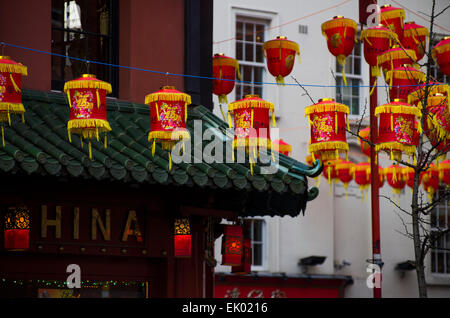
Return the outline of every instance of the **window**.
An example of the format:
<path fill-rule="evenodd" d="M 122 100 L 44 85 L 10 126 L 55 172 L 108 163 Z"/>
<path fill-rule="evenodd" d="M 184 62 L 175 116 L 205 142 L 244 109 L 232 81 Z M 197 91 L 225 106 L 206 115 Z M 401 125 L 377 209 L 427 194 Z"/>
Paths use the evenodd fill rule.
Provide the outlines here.
<path fill-rule="evenodd" d="M 118 58 L 118 0 L 112 0 L 52 0 L 52 52 L 58 54 L 110 64 L 117 64 Z M 84 62 L 52 55 L 52 90 L 63 90 L 64 83 L 80 76 L 85 73 L 95 74 L 100 79 L 111 83 L 113 88 L 113 95 L 117 97 L 118 69 L 109 66 L 91 63 L 88 65 Z"/>
<path fill-rule="evenodd" d="M 265 237 L 266 225 L 264 219 L 245 219 L 246 228 L 245 226 L 247 232 L 246 235 L 251 238 L 252 244 L 252 267 L 263 267 L 265 264 L 265 241 L 266 241 Z"/>
<path fill-rule="evenodd" d="M 239 62 L 241 76 L 241 80 L 247 82 L 255 82 L 259 83 L 263 82 L 263 75 L 265 70 L 264 53 L 262 47 L 265 40 L 265 30 L 268 24 L 267 21 L 241 17 L 238 16 L 236 22 L 236 58 Z M 236 88 L 236 99 L 242 98 L 248 94 L 256 94 L 262 97 L 263 92 L 263 88 L 261 84 L 237 83 Z"/>
<path fill-rule="evenodd" d="M 344 85 L 342 74 L 342 67 L 336 60 L 336 86 L 336 101 L 349 106 L 351 115 L 360 115 L 360 99 L 361 95 L 360 86 L 362 82 L 361 69 L 362 69 L 361 62 L 361 43 L 355 43 L 354 49 L 351 54 L 347 57 L 344 71 L 345 71 L 346 80 L 348 86 L 340 87 L 338 86 Z"/>
<path fill-rule="evenodd" d="M 450 232 L 445 234 L 439 235 L 440 236 L 436 241 L 431 252 L 431 272 L 437 274 L 450 274 Z M 450 217 L 450 200 L 446 200 L 437 205 L 431 215 L 431 230 L 437 234 L 441 232 L 449 229 Z M 438 192 L 441 192 L 445 189 L 442 189 Z"/>

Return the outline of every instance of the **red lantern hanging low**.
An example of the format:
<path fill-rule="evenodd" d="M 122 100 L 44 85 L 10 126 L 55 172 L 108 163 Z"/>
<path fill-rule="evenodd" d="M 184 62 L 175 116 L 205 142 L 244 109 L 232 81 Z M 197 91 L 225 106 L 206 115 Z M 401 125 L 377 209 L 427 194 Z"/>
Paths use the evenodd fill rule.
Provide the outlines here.
<path fill-rule="evenodd" d="M 416 107 L 407 104 L 400 100 L 395 99 L 393 102 L 376 107 L 375 112 L 375 116 L 379 117 L 379 124 L 378 141 L 375 147 L 376 152 L 383 151 L 388 153 L 391 160 L 401 160 L 403 153 L 415 159 L 416 146 L 415 133 L 414 135 L 416 118 L 420 116 L 420 110 Z"/>
<path fill-rule="evenodd" d="M 404 31 L 402 43 L 403 47 L 406 49 L 414 50 L 416 55 L 416 62 L 420 61 L 424 57 L 426 46 L 426 40 L 429 35 L 429 31 L 425 26 L 419 25 L 414 22 L 405 22 L 404 27 Z"/>
<path fill-rule="evenodd" d="M 448 188 L 450 185 L 450 160 L 445 160 L 441 162 L 440 162 L 438 166 L 439 174 L 439 180 L 444 183 Z"/>
<path fill-rule="evenodd" d="M 389 50 L 392 45 L 392 43 L 396 43 L 398 40 L 398 36 L 393 32 L 389 29 L 381 25 L 365 29 L 361 33 L 360 39 L 364 42 L 364 57 L 366 61 L 371 67 L 371 75 L 377 77 L 381 75 L 380 71 L 378 66 L 377 57 L 386 51 Z"/>
<path fill-rule="evenodd" d="M 213 94 L 217 95 L 219 100 L 219 104 L 228 104 L 227 95 L 234 89 L 235 85 L 236 73 L 239 80 L 240 78 L 240 74 L 238 61 L 230 57 L 226 56 L 222 53 L 218 53 L 213 56 L 213 68 L 212 70 L 214 79 L 213 82 Z"/>
<path fill-rule="evenodd" d="M 0 123 L 7 123 L 11 126 L 11 118 L 10 114 L 18 114 L 22 116 L 22 120 L 24 123 L 24 117 L 25 109 L 22 103 L 22 76 L 27 76 L 27 67 L 13 60 L 8 56 L 0 56 Z M 5 146 L 4 131 L 4 126 L 1 124 L 2 138 L 2 145 Z"/>
<path fill-rule="evenodd" d="M 322 173 L 323 175 L 326 179 L 330 187 L 330 193 L 331 195 L 331 190 L 332 182 L 334 179 L 336 183 L 339 179 L 337 174 L 336 165 L 341 162 L 342 162 L 342 159 L 334 159 L 332 160 L 326 160 L 323 164 L 323 169 Z M 320 180 L 320 175 L 318 181 L 318 187 L 320 184 L 319 185 Z"/>
<path fill-rule="evenodd" d="M 347 198 L 347 193 L 348 185 L 353 179 L 353 170 L 355 166 L 356 165 L 352 162 L 342 160 L 344 161 L 337 162 L 335 167 L 336 173 L 337 178 L 344 184 L 345 192 L 345 198 Z"/>
<path fill-rule="evenodd" d="M 251 239 L 249 238 L 244 238 L 243 245 L 243 251 L 241 259 L 241 265 L 236 266 L 232 266 L 231 272 L 234 274 L 239 275 L 251 274 L 252 254 L 252 246 Z"/>
<path fill-rule="evenodd" d="M 327 46 L 330 53 L 335 56 L 338 62 L 342 67 L 342 72 L 344 84 L 347 85 L 346 79 L 344 71 L 344 66 L 346 62 L 346 57 L 352 53 L 356 40 L 357 24 L 354 20 L 346 18 L 342 16 L 335 16 L 334 18 L 328 21 L 324 22 L 321 26 L 322 33 L 325 37 L 327 41 Z"/>
<path fill-rule="evenodd" d="M 403 65 L 386 72 L 386 82 L 389 83 L 390 88 L 389 91 L 389 97 L 391 101 L 395 99 L 407 100 L 409 95 L 413 90 L 417 89 L 418 85 L 422 83 L 426 80 L 426 74 L 419 70 L 413 67 L 407 65 Z"/>
<path fill-rule="evenodd" d="M 443 139 L 450 138 L 450 112 L 448 106 L 448 102 L 447 97 L 439 93 L 435 94 L 427 98 L 427 109 L 428 113 L 427 120 L 423 122 L 425 123 L 424 128 L 427 135 L 432 131 L 428 131 L 432 129 L 436 131 L 434 132 L 439 139 Z"/>
<path fill-rule="evenodd" d="M 377 65 L 382 68 L 383 74 L 386 79 L 386 73 L 390 70 L 392 70 L 403 65 L 412 65 L 415 61 L 417 59 L 414 51 L 409 49 L 403 49 L 396 45 L 395 44 L 392 48 L 386 51 L 377 57 Z"/>
<path fill-rule="evenodd" d="M 238 266 L 242 264 L 243 244 L 243 227 L 236 225 L 224 225 L 224 232 L 222 240 L 222 250 L 221 248 L 222 256 L 222 265 Z"/>
<path fill-rule="evenodd" d="M 380 7 L 380 23 L 392 31 L 397 34 L 399 40 L 402 41 L 404 33 L 404 26 L 405 12 L 402 8 L 392 7 L 389 3 L 388 5 L 384 5 Z"/>
<path fill-rule="evenodd" d="M 432 57 L 439 67 L 440 71 L 445 75 L 450 75 L 450 36 L 447 36 L 442 40 L 435 45 L 432 50 Z"/>
<path fill-rule="evenodd" d="M 185 218 L 175 219 L 174 224 L 174 257 L 191 257 L 191 231 L 189 219 Z"/>
<path fill-rule="evenodd" d="M 296 43 L 287 39 L 285 36 L 277 36 L 275 39 L 267 41 L 263 44 L 263 48 L 264 52 L 267 62 L 267 66 L 269 71 L 271 75 L 275 77 L 278 84 L 284 84 L 284 77 L 290 74 L 293 68 L 295 60 L 295 55 L 299 55 L 299 62 L 300 60 L 300 52 L 299 45 Z"/>
<path fill-rule="evenodd" d="M 371 184 L 371 164 L 368 162 L 362 162 L 355 165 L 353 171 L 353 178 L 356 184 L 358 184 L 360 189 L 362 193 L 362 198 L 367 191 Z M 385 179 L 384 170 L 383 168 L 379 166 L 379 174 L 378 172 L 379 178 L 379 188 L 383 187 Z"/>
<path fill-rule="evenodd" d="M 384 174 L 386 178 L 388 184 L 392 187 L 394 195 L 395 194 L 400 195 L 406 184 L 405 176 L 404 176 L 403 172 L 403 168 L 398 165 L 392 165 L 384 169 Z"/>
<path fill-rule="evenodd" d="M 431 203 L 433 200 L 434 194 L 435 194 L 439 187 L 439 170 L 438 168 L 433 162 L 425 172 L 423 172 L 422 183 L 424 189 L 427 193 L 430 201 Z"/>
<path fill-rule="evenodd" d="M 272 112 L 272 125 L 275 126 L 274 105 L 273 103 L 263 100 L 257 95 L 246 95 L 243 99 L 230 103 L 228 107 L 228 119 L 230 129 L 231 127 L 231 115 L 234 115 L 235 133 L 233 144 L 233 149 L 244 149 L 249 155 L 251 173 L 253 174 L 253 166 L 259 156 L 258 153 L 258 148 L 268 149 L 272 149 L 272 144 L 270 138 L 270 118 L 269 113 Z"/>
<path fill-rule="evenodd" d="M 68 136 L 71 143 L 71 133 L 79 134 L 83 146 L 83 139 L 87 139 L 89 146 L 89 156 L 92 160 L 91 140 L 95 138 L 99 141 L 99 135 L 104 132 L 104 146 L 107 147 L 107 140 L 106 133 L 111 130 L 110 126 L 107 120 L 106 99 L 106 95 L 112 92 L 111 84 L 97 79 L 95 75 L 89 74 L 83 74 L 82 77 L 66 82 L 64 86 L 64 91 L 67 95 L 70 108 L 70 119 L 67 124 Z"/>
<path fill-rule="evenodd" d="M 188 105 L 191 104 L 191 96 L 176 90 L 174 86 L 163 86 L 159 91 L 149 94 L 145 98 L 145 104 L 150 105 L 150 116 L 151 128 L 147 139 L 152 143 L 152 153 L 154 156 L 155 150 L 155 144 L 160 143 L 163 149 L 168 151 L 169 163 L 169 171 L 172 167 L 171 154 L 171 150 L 178 141 L 190 140 L 190 133 L 186 128 Z"/>
<path fill-rule="evenodd" d="M 5 249 L 10 250 L 25 250 L 29 248 L 29 234 L 31 226 L 30 217 L 30 213 L 28 209 L 22 205 L 18 207 L 13 207 L 9 208 L 5 216 L 4 221 L 4 243 Z"/>
<path fill-rule="evenodd" d="M 305 114 L 308 118 L 311 129 L 311 137 L 308 152 L 312 154 L 314 160 L 315 156 L 320 153 L 322 160 L 338 159 L 341 151 L 348 157 L 348 144 L 346 138 L 346 129 L 349 129 L 348 115 L 349 113 L 349 107 L 343 104 L 337 103 L 331 98 L 322 98 L 318 103 L 305 107 Z"/>
<path fill-rule="evenodd" d="M 292 146 L 281 139 L 277 139 L 273 141 L 272 142 L 272 146 L 273 150 L 277 151 L 277 152 L 281 153 L 286 156 L 289 156 L 292 150 Z"/>

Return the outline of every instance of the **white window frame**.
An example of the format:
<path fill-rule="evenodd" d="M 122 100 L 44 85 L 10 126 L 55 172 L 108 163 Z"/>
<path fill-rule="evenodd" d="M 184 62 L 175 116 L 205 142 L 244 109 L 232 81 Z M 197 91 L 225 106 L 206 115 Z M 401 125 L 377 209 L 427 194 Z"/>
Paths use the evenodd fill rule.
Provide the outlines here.
<path fill-rule="evenodd" d="M 268 248 L 267 231 L 268 227 L 267 220 L 264 218 L 247 218 L 247 220 L 251 222 L 250 232 L 250 236 L 252 241 L 252 263 L 251 270 L 254 271 L 263 271 L 267 270 L 268 264 Z M 260 265 L 253 265 L 254 255 L 254 239 L 253 241 L 254 233 L 254 221 L 260 221 L 262 225 L 261 228 L 261 239 L 260 243 L 262 247 L 261 249 L 262 257 L 261 255 L 262 264 Z"/>

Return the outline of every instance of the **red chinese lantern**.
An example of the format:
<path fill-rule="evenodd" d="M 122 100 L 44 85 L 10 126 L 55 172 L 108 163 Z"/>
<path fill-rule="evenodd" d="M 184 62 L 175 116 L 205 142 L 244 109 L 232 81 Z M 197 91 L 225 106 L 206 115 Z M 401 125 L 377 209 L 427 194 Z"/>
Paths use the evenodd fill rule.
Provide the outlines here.
<path fill-rule="evenodd" d="M 342 160 L 344 161 L 337 162 L 335 167 L 336 173 L 337 178 L 344 184 L 345 192 L 345 196 L 347 199 L 347 193 L 348 185 L 353 179 L 353 170 L 355 166 L 356 165 L 352 162 Z"/>
<path fill-rule="evenodd" d="M 376 107 L 375 112 L 375 116 L 379 117 L 379 125 L 378 142 L 376 145 L 375 150 L 378 152 L 382 150 L 386 152 L 390 155 L 390 159 L 401 160 L 403 153 L 415 159 L 416 145 L 414 136 L 416 116 L 420 117 L 420 111 L 418 108 L 405 103 L 396 99 L 393 102 Z"/>
<path fill-rule="evenodd" d="M 432 203 L 435 192 L 438 190 L 439 186 L 439 171 L 438 167 L 434 164 L 432 163 L 427 170 L 423 173 L 422 182 L 424 189 L 427 193 L 430 201 Z"/>
<path fill-rule="evenodd" d="M 348 121 L 349 107 L 343 104 L 337 103 L 331 98 L 322 98 L 318 103 L 305 107 L 305 116 L 308 116 L 311 129 L 311 137 L 308 152 L 312 154 L 314 160 L 315 156 L 320 153 L 322 160 L 338 159 L 340 151 L 348 155 L 348 144 L 346 140 L 346 127 L 348 130 Z"/>
<path fill-rule="evenodd" d="M 338 180 L 336 168 L 336 165 L 340 162 L 342 162 L 342 159 L 335 159 L 331 160 L 326 160 L 323 164 L 323 169 L 322 173 L 327 180 L 331 186 L 332 180 Z"/>
<path fill-rule="evenodd" d="M 426 123 L 424 127 L 426 134 L 432 133 L 428 130 L 434 129 L 436 134 L 439 139 L 445 139 L 450 137 L 450 114 L 448 106 L 448 102 L 447 97 L 442 94 L 438 93 L 428 97 L 427 100 L 427 109 L 428 113 L 427 120 L 423 122 Z"/>
<path fill-rule="evenodd" d="M 364 196 L 364 194 L 368 189 L 370 187 L 371 181 L 370 176 L 371 178 L 370 171 L 370 163 L 368 162 L 362 162 L 356 164 L 353 170 L 353 178 L 356 184 L 358 185 L 362 195 L 362 200 Z"/>
<path fill-rule="evenodd" d="M 286 156 L 290 156 L 289 155 L 292 150 L 292 149 L 291 145 L 285 142 L 281 139 L 277 139 L 273 141 L 272 142 L 272 146 L 273 150 L 274 150 L 281 153 Z"/>
<path fill-rule="evenodd" d="M 390 49 L 394 40 L 395 44 L 398 40 L 397 35 L 389 29 L 381 25 L 368 28 L 362 31 L 360 37 L 364 44 L 364 56 L 366 61 L 371 67 L 371 74 L 376 77 L 381 75 L 378 65 L 377 58 L 379 55 Z"/>
<path fill-rule="evenodd" d="M 380 23 L 398 35 L 398 39 L 401 41 L 403 40 L 404 30 L 404 25 L 405 13 L 403 9 L 394 7 L 393 8 L 390 4 L 381 6 L 380 11 Z"/>
<path fill-rule="evenodd" d="M 185 218 L 180 219 L 175 219 L 174 224 L 174 257 L 191 257 L 191 232 L 189 219 Z"/>
<path fill-rule="evenodd" d="M 417 85 L 423 83 L 426 79 L 426 74 L 419 70 L 410 66 L 406 65 L 401 66 L 393 69 L 386 72 L 386 82 L 389 83 L 390 88 L 389 91 L 389 96 L 391 101 L 395 99 L 407 100 L 408 96 L 413 90 L 417 89 Z"/>
<path fill-rule="evenodd" d="M 145 98 L 145 104 L 150 105 L 150 116 L 151 128 L 147 139 L 152 143 L 152 155 L 155 151 L 155 144 L 160 143 L 163 149 L 168 151 L 169 161 L 169 170 L 171 170 L 172 162 L 170 153 L 176 142 L 190 139 L 190 134 L 186 127 L 188 105 L 192 103 L 190 95 L 181 92 L 177 90 L 172 86 L 163 86 L 159 91 L 149 94 Z"/>
<path fill-rule="evenodd" d="M 71 133 L 79 134 L 82 141 L 87 138 L 89 146 L 89 156 L 92 160 L 91 139 L 96 138 L 99 142 L 99 135 L 104 132 L 104 146 L 107 147 L 107 140 L 106 133 L 111 130 L 110 126 L 107 120 L 106 95 L 112 92 L 111 84 L 97 79 L 95 75 L 89 74 L 83 74 L 82 77 L 66 82 L 64 87 L 64 91 L 67 95 L 70 108 L 70 119 L 67 125 L 69 139 L 71 143 Z"/>
<path fill-rule="evenodd" d="M 361 150 L 363 153 L 365 155 L 370 158 L 370 148 L 371 148 L 370 144 L 366 141 L 364 140 L 369 140 L 370 142 L 370 127 L 367 127 L 359 131 L 358 135 L 360 136 L 360 144 Z"/>
<path fill-rule="evenodd" d="M 410 49 L 415 51 L 416 57 L 416 63 L 423 58 L 425 53 L 426 43 L 427 36 L 429 36 L 429 31 L 426 27 L 419 25 L 414 22 L 405 22 L 404 26 L 404 30 L 402 44 L 405 49 Z"/>
<path fill-rule="evenodd" d="M 269 112 L 272 112 L 272 123 L 275 127 L 274 104 L 264 100 L 257 95 L 247 95 L 242 99 L 229 104 L 228 109 L 229 113 L 228 118 L 230 129 L 231 127 L 231 114 L 234 114 L 235 134 L 233 144 L 233 149 L 244 149 L 249 155 L 251 173 L 253 174 L 253 166 L 258 156 L 257 148 L 271 149 L 270 130 L 270 119 Z"/>
<path fill-rule="evenodd" d="M 392 188 L 394 193 L 398 195 L 400 195 L 402 191 L 406 184 L 406 181 L 403 172 L 403 168 L 398 165 L 392 165 L 384 169 L 384 174 L 388 183 Z"/>
<path fill-rule="evenodd" d="M 213 94 L 217 95 L 219 100 L 219 104 L 228 104 L 227 96 L 234 88 L 235 84 L 236 72 L 239 80 L 240 78 L 239 65 L 237 60 L 230 57 L 226 56 L 222 53 L 218 53 L 213 56 L 213 71 L 212 69 L 214 79 L 213 82 Z"/>
<path fill-rule="evenodd" d="M 447 188 L 450 184 L 450 160 L 445 160 L 441 162 L 440 162 L 438 167 L 439 173 L 439 177 L 440 181 L 447 185 Z"/>
<path fill-rule="evenodd" d="M 241 265 L 236 266 L 232 266 L 231 272 L 234 274 L 239 275 L 251 274 L 252 254 L 252 248 L 251 239 L 249 238 L 244 238 L 243 245 L 243 251 L 241 259 Z"/>
<path fill-rule="evenodd" d="M 442 40 L 435 45 L 432 50 L 432 57 L 439 67 L 441 72 L 446 75 L 450 75 L 450 36 L 447 36 Z"/>
<path fill-rule="evenodd" d="M 377 62 L 378 66 L 382 68 L 385 79 L 387 71 L 392 70 L 403 65 L 412 65 L 415 61 L 417 59 L 414 50 L 400 48 L 399 46 L 395 45 L 392 48 L 386 51 L 377 57 Z"/>
<path fill-rule="evenodd" d="M 0 123 L 7 123 L 11 126 L 11 119 L 10 114 L 18 114 L 22 116 L 22 120 L 24 123 L 24 115 L 25 109 L 22 103 L 22 96 L 21 92 L 22 86 L 22 76 L 27 76 L 27 67 L 19 63 L 14 61 L 8 56 L 0 56 Z M 2 145 L 5 146 L 4 131 L 4 124 L 1 125 L 2 137 Z"/>
<path fill-rule="evenodd" d="M 15 207 L 9 208 L 5 216 L 4 221 L 4 243 L 5 249 L 10 250 L 24 250 L 29 248 L 29 235 L 31 223 L 29 210 L 26 207 L 23 206 L 19 207 Z"/>
<path fill-rule="evenodd" d="M 241 265 L 242 261 L 243 247 L 243 227 L 236 225 L 224 225 L 224 232 L 222 240 L 222 250 L 221 248 L 222 256 L 222 265 L 226 265 L 237 266 Z"/>
<path fill-rule="evenodd" d="M 275 77 L 278 84 L 284 84 L 284 77 L 290 74 L 293 68 L 295 60 L 295 55 L 298 55 L 300 61 L 300 54 L 299 45 L 296 43 L 287 39 L 285 36 L 277 36 L 275 39 L 267 41 L 263 44 L 263 48 L 265 56 L 267 60 L 267 66 L 269 71 L 271 75 Z"/>
<path fill-rule="evenodd" d="M 414 186 L 414 181 L 415 171 L 413 168 L 409 167 L 403 167 L 402 173 L 403 173 L 404 180 L 406 181 L 406 185 L 411 189 L 411 193 L 412 193 Z M 422 181 L 423 174 L 420 174 L 419 177 L 419 185 Z"/>
<path fill-rule="evenodd" d="M 357 23 L 353 20 L 346 18 L 342 16 L 336 16 L 330 20 L 325 22 L 321 25 L 322 33 L 325 37 L 327 41 L 327 45 L 328 49 L 333 56 L 335 56 L 338 62 L 342 67 L 342 72 L 344 83 L 346 86 L 347 84 L 344 71 L 344 66 L 346 62 L 346 57 L 352 53 L 356 39 L 355 35 L 357 31 Z"/>

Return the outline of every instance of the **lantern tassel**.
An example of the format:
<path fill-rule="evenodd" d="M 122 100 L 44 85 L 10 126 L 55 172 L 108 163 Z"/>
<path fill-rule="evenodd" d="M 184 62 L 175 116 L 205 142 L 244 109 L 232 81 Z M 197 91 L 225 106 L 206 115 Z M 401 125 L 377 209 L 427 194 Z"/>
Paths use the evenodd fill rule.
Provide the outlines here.
<path fill-rule="evenodd" d="M 185 104 L 185 122 L 187 122 L 188 112 L 188 107 L 186 103 Z"/>
<path fill-rule="evenodd" d="M 228 104 L 227 95 L 223 94 L 218 96 L 219 102 L 219 104 Z"/>
<path fill-rule="evenodd" d="M 346 120 L 347 126 L 347 130 L 350 131 L 350 127 L 349 122 L 348 114 L 346 114 Z"/>
<path fill-rule="evenodd" d="M 72 142 L 71 137 L 71 133 L 69 128 L 68 131 L 68 137 L 70 144 Z"/>
<path fill-rule="evenodd" d="M 377 85 L 377 78 L 375 78 L 375 80 L 370 92 L 370 96 L 373 94 L 374 90 Z"/>
<path fill-rule="evenodd" d="M 327 168 L 327 172 L 328 184 L 331 184 L 331 168 L 329 165 Z"/>
<path fill-rule="evenodd" d="M 90 139 L 88 145 L 89 143 L 89 157 L 92 161 L 92 151 L 91 142 Z"/>
<path fill-rule="evenodd" d="M 275 128 L 276 126 L 275 112 L 273 110 L 272 115 L 272 127 Z"/>
<path fill-rule="evenodd" d="M 155 152 L 156 140 L 157 139 L 153 139 L 152 148 L 152 157 L 154 157 Z"/>
<path fill-rule="evenodd" d="M 251 126 L 253 129 L 254 125 L 254 110 L 252 107 L 251 112 Z"/>
<path fill-rule="evenodd" d="M 18 87 L 13 78 L 12 73 L 10 73 L 10 78 L 14 88 L 16 92 L 21 92 L 21 89 Z"/>
<path fill-rule="evenodd" d="M 97 108 L 100 108 L 100 100 L 99 91 L 97 87 L 96 91 L 97 103 Z"/>
<path fill-rule="evenodd" d="M 160 120 L 158 106 L 157 102 L 155 102 L 155 108 L 158 122 Z"/>
<path fill-rule="evenodd" d="M 70 94 L 68 90 L 67 92 L 67 96 L 69 105 L 72 106 L 70 98 Z"/>
<path fill-rule="evenodd" d="M 168 154 L 169 162 L 169 168 L 168 166 L 169 172 L 172 168 L 172 163 L 171 154 L 169 150 Z"/>
<path fill-rule="evenodd" d="M 99 139 L 98 126 L 96 129 L 96 137 L 97 141 L 101 140 Z"/>
<path fill-rule="evenodd" d="M 390 121 L 391 129 L 392 133 L 394 131 L 393 118 L 393 113 L 391 111 Z"/>
<path fill-rule="evenodd" d="M 3 147 L 5 147 L 5 143 L 4 132 L 4 127 L 2 124 L 1 128 L 2 134 L 2 143 Z"/>
<path fill-rule="evenodd" d="M 284 85 L 285 84 L 284 79 L 284 77 L 280 75 L 279 74 L 276 78 L 276 83 L 280 85 Z"/>
<path fill-rule="evenodd" d="M 335 111 L 335 132 L 337 135 L 338 131 L 338 120 L 337 111 Z"/>
<path fill-rule="evenodd" d="M 232 128 L 231 123 L 231 115 L 229 110 L 228 113 L 228 123 L 230 130 Z"/>
<path fill-rule="evenodd" d="M 9 126 L 11 126 L 11 120 L 9 108 L 8 107 L 8 111 L 7 114 Z"/>

